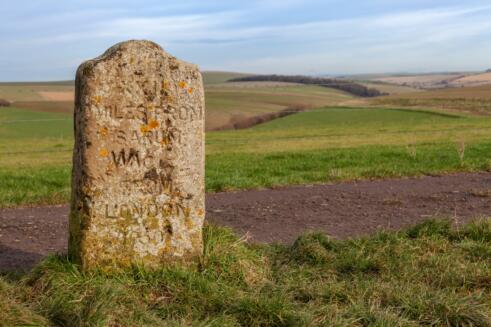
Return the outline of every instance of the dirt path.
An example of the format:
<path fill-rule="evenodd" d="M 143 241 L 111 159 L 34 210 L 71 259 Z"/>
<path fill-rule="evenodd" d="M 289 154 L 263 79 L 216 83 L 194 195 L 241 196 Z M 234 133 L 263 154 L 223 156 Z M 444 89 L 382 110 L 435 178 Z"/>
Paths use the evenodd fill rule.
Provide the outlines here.
<path fill-rule="evenodd" d="M 491 173 L 460 174 L 436 177 L 355 182 L 325 185 L 287 187 L 271 190 L 259 190 L 212 194 L 207 194 L 207 219 L 213 223 L 230 226 L 240 233 L 249 233 L 253 241 L 264 242 L 292 242 L 298 235 L 307 230 L 320 230 L 339 238 L 368 234 L 380 229 L 397 229 L 433 217 L 449 217 L 461 223 L 480 216 L 491 216 Z M 68 206 L 57 206 L 0 210 L 0 270 L 7 270 L 30 267 L 48 253 L 66 251 Z"/>

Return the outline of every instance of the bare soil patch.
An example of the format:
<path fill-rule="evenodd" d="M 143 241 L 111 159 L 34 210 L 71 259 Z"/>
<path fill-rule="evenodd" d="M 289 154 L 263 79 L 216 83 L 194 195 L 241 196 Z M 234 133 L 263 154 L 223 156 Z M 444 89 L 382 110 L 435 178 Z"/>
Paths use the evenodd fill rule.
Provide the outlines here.
<path fill-rule="evenodd" d="M 73 101 L 74 97 L 74 92 L 68 91 L 57 92 L 53 91 L 41 91 L 37 93 L 45 100 L 50 101 Z"/>
<path fill-rule="evenodd" d="M 466 87 L 473 86 L 491 84 L 491 72 L 487 72 L 480 74 L 472 75 L 457 79 L 452 82 L 452 85 L 457 86 L 468 86 Z"/>
<path fill-rule="evenodd" d="M 229 226 L 241 234 L 248 234 L 252 242 L 275 242 L 290 243 L 306 230 L 316 230 L 325 232 L 333 237 L 344 238 L 370 234 L 380 230 L 390 230 L 399 229 L 432 218 L 449 218 L 460 224 L 478 217 L 491 217 L 491 172 L 458 174 L 444 176 L 355 182 L 320 185 L 285 187 L 286 188 L 207 194 L 207 220 L 212 223 Z M 67 225 L 68 205 L 0 210 L 0 270 L 27 269 L 31 267 L 47 254 L 66 251 L 67 241 Z"/>

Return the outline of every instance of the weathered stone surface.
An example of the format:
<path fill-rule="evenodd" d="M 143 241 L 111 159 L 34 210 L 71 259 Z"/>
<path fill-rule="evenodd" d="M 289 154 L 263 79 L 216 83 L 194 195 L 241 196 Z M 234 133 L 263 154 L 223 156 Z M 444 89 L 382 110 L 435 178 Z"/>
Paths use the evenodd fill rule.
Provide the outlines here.
<path fill-rule="evenodd" d="M 78 68 L 76 79 L 75 128 L 75 144 L 73 157 L 72 194 L 70 224 L 69 256 L 85 268 L 109 269 L 137 264 L 155 268 L 176 259 L 185 259 L 202 254 L 202 226 L 205 214 L 204 201 L 204 93 L 201 76 L 196 66 L 182 62 L 164 52 L 157 44 L 147 41 L 129 41 L 115 45 L 99 57 L 84 63 Z"/>

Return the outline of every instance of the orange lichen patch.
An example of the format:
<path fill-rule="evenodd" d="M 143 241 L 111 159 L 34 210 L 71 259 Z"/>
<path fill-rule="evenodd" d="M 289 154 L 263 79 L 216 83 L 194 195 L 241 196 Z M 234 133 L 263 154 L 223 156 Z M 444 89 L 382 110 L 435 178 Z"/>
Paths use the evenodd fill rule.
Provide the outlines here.
<path fill-rule="evenodd" d="M 142 133 L 146 133 L 150 131 L 149 127 L 146 125 L 141 125 L 140 130 Z"/>
<path fill-rule="evenodd" d="M 194 90 L 192 89 L 194 88 L 189 87 L 191 88 L 187 88 L 189 89 L 187 90 L 189 94 L 192 94 Z"/>
<path fill-rule="evenodd" d="M 101 104 L 102 98 L 101 96 L 94 96 L 92 99 L 95 104 L 97 105 Z"/>
<path fill-rule="evenodd" d="M 108 150 L 105 148 L 101 148 L 99 151 L 99 156 L 102 157 L 107 157 L 109 154 Z"/>
<path fill-rule="evenodd" d="M 203 217 L 205 213 L 203 209 L 198 209 L 197 211 L 197 215 L 201 217 L 202 215 Z"/>
<path fill-rule="evenodd" d="M 149 130 L 150 129 L 154 129 L 158 127 L 159 127 L 159 122 L 155 120 L 151 120 L 148 125 Z"/>
<path fill-rule="evenodd" d="M 109 132 L 107 127 L 102 127 L 101 129 L 100 127 L 99 134 L 104 137 L 108 135 L 108 131 Z"/>
<path fill-rule="evenodd" d="M 180 81 L 178 85 L 179 85 L 179 87 L 183 89 L 186 88 L 187 84 L 185 81 Z"/>

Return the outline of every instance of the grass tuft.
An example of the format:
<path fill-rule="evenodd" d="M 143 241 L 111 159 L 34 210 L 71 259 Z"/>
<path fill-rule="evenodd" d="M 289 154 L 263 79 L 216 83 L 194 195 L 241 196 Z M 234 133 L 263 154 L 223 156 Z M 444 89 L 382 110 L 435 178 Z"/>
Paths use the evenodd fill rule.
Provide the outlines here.
<path fill-rule="evenodd" d="M 259 250 L 247 245 L 245 237 L 239 239 L 230 229 L 216 226 L 211 227 L 209 225 L 204 231 L 204 254 L 200 264 L 201 272 L 206 275 L 217 280 L 223 280 L 227 282 L 236 283 L 240 285 L 255 286 L 267 282 L 270 277 L 269 265 L 266 258 Z"/>
<path fill-rule="evenodd" d="M 449 220 L 436 220 L 432 219 L 416 225 L 413 227 L 408 229 L 406 233 L 408 237 L 412 238 L 433 237 L 446 237 L 450 236 L 451 232 L 451 224 Z"/>
<path fill-rule="evenodd" d="M 335 243 L 330 240 L 325 234 L 318 232 L 313 232 L 311 233 L 307 233 L 297 239 L 291 248 L 291 258 L 301 264 L 311 264 L 316 265 L 328 263 L 333 260 L 333 253 L 331 252 L 335 247 Z"/>
<path fill-rule="evenodd" d="M 238 238 L 229 229 L 207 225 L 204 232 L 205 250 L 203 257 L 194 264 L 183 266 L 174 264 L 152 272 L 139 267 L 110 274 L 98 271 L 84 273 L 62 256 L 50 256 L 28 274 L 17 279 L 0 280 L 0 317 L 4 326 L 32 325 L 40 326 L 292 326 L 491 326 L 491 264 L 490 219 L 483 219 L 454 230 L 448 220 L 432 220 L 399 232 L 384 232 L 370 237 L 348 240 L 333 240 L 321 233 L 308 233 L 298 238 L 293 245 L 249 245 L 244 238 Z"/>
<path fill-rule="evenodd" d="M 470 240 L 477 241 L 475 242 L 490 243 L 491 241 L 491 220 L 484 218 L 483 219 L 477 220 L 471 223 L 464 226 L 457 234 L 460 238 L 464 238 Z"/>

